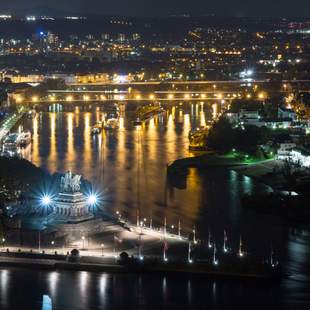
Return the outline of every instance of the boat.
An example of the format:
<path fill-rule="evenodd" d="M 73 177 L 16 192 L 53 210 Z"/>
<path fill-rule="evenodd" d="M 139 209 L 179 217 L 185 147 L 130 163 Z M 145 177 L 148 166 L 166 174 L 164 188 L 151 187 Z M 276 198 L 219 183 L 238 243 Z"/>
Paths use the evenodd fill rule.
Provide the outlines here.
<path fill-rule="evenodd" d="M 140 118 L 138 117 L 137 119 L 133 121 L 133 125 L 136 126 L 141 126 L 143 122 L 142 122 Z"/>
<path fill-rule="evenodd" d="M 29 111 L 27 115 L 28 118 L 31 119 L 35 118 L 36 114 L 36 111 L 33 109 Z"/>
<path fill-rule="evenodd" d="M 192 151 L 206 151 L 206 144 L 209 127 L 201 127 L 203 128 L 198 128 L 195 130 L 191 130 L 188 137 L 189 139 L 189 150 Z"/>
<path fill-rule="evenodd" d="M 19 135 L 18 133 L 13 133 L 9 134 L 4 140 L 3 143 L 3 147 L 9 148 L 16 147 L 17 145 L 17 143 Z"/>
<path fill-rule="evenodd" d="M 117 129 L 119 126 L 118 121 L 119 120 L 115 118 L 111 118 L 107 120 L 105 125 L 104 128 L 104 129 L 109 130 Z"/>
<path fill-rule="evenodd" d="M 25 147 L 29 144 L 31 143 L 31 134 L 28 130 L 28 132 L 22 132 L 19 134 L 16 142 L 18 147 Z"/>
<path fill-rule="evenodd" d="M 92 135 L 100 134 L 102 130 L 103 126 L 102 122 L 99 122 L 97 123 L 92 127 L 91 132 Z"/>
<path fill-rule="evenodd" d="M 13 157 L 18 155 L 19 154 L 19 150 L 18 145 L 17 143 L 19 134 L 17 133 L 11 133 L 4 139 L 2 147 L 2 155 L 4 156 Z"/>

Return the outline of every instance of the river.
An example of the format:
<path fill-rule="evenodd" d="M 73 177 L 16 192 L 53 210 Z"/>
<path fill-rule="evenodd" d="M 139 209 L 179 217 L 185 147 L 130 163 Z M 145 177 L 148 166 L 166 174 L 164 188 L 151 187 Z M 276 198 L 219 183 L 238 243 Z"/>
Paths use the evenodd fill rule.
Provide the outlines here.
<path fill-rule="evenodd" d="M 283 264 L 285 272 L 289 274 L 280 285 L 270 286 L 262 284 L 214 281 L 194 278 L 164 277 L 159 275 L 145 276 L 100 274 L 84 272 L 49 272 L 18 269 L 1 269 L 0 274 L 0 309 L 42 309 L 42 295 L 47 294 L 52 300 L 54 309 L 184 309 L 188 308 L 203 309 L 221 309 L 225 308 L 260 309 L 267 306 L 279 309 L 310 309 L 310 228 L 289 224 L 278 218 L 241 209 L 240 198 L 244 193 L 266 191 L 265 186 L 235 172 L 223 169 L 189 170 L 188 175 L 171 182 L 166 178 L 166 164 L 174 160 L 188 155 L 188 131 L 203 125 L 212 118 L 212 110 L 197 104 L 171 109 L 166 113 L 151 120 L 139 129 L 132 126 L 133 114 L 127 113 L 120 119 L 120 129 L 95 136 L 90 135 L 91 126 L 103 117 L 103 112 L 40 113 L 34 119 L 24 120 L 23 127 L 33 132 L 33 142 L 27 156 L 35 164 L 51 172 L 63 172 L 69 170 L 82 175 L 93 183 L 97 190 L 101 192 L 103 207 L 109 212 L 119 212 L 134 223 L 138 205 L 147 224 L 151 216 L 155 225 L 162 225 L 166 216 L 169 229 L 173 232 L 180 218 L 183 232 L 188 234 L 195 225 L 198 239 L 207 239 L 208 231 L 212 231 L 212 237 L 220 246 L 223 239 L 223 230 L 227 231 L 229 246 L 236 250 L 241 234 L 246 251 L 268 258 L 272 244 L 275 254 Z"/>

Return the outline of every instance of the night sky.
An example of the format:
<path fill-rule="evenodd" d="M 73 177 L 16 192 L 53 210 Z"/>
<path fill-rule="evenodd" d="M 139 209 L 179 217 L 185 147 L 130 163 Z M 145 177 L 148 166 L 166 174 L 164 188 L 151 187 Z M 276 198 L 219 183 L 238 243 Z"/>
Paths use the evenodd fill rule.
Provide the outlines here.
<path fill-rule="evenodd" d="M 20 10 L 47 7 L 68 12 L 110 14 L 114 14 L 136 16 L 163 16 L 173 14 L 177 14 L 188 13 L 194 15 L 198 15 L 214 13 L 218 15 L 245 16 L 291 16 L 310 17 L 310 0 L 211 0 L 119 0 L 26 0 L 0 1 L 0 10 L 11 13 L 24 12 Z"/>

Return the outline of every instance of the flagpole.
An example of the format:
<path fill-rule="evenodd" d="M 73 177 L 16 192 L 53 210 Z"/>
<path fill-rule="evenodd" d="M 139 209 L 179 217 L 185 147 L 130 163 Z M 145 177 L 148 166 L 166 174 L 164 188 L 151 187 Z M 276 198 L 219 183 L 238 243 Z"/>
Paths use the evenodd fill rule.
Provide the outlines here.
<path fill-rule="evenodd" d="M 244 256 L 244 254 L 242 250 L 242 238 L 240 234 L 239 250 L 239 256 L 242 257 Z"/>
<path fill-rule="evenodd" d="M 139 249 L 138 254 L 140 259 L 143 259 L 142 252 L 142 244 L 141 246 L 142 240 L 142 235 L 140 232 L 139 237 Z"/>
<path fill-rule="evenodd" d="M 195 245 L 197 243 L 196 236 L 196 230 L 194 225 L 193 232 L 193 241 Z"/>
<path fill-rule="evenodd" d="M 191 241 L 189 241 L 188 246 L 188 262 L 191 263 L 192 263 L 191 254 Z"/>
<path fill-rule="evenodd" d="M 226 243 L 227 237 L 225 229 L 224 232 L 224 241 L 223 250 L 225 254 L 227 252 Z"/>
<path fill-rule="evenodd" d="M 218 260 L 216 258 L 216 244 L 214 243 L 213 258 L 213 263 L 214 265 L 218 265 Z"/>
<path fill-rule="evenodd" d="M 271 243 L 271 247 L 270 262 L 271 266 L 274 267 L 275 265 L 274 266 L 273 253 L 273 248 Z"/>
<path fill-rule="evenodd" d="M 139 219 L 139 210 L 137 210 L 137 216 L 136 220 L 137 220 L 136 226 L 139 227 L 140 226 Z"/>
<path fill-rule="evenodd" d="M 181 240 L 181 223 L 179 218 L 178 225 L 178 236 Z"/>
<path fill-rule="evenodd" d="M 208 231 L 208 248 L 212 248 L 211 237 L 210 228 Z"/>
<path fill-rule="evenodd" d="M 166 238 L 164 238 L 164 242 L 163 255 L 163 260 L 166 262 L 168 260 L 166 256 L 167 243 Z"/>
<path fill-rule="evenodd" d="M 39 229 L 38 240 L 38 247 L 40 253 L 41 250 L 41 233 Z"/>
<path fill-rule="evenodd" d="M 166 224 L 167 226 L 166 216 L 164 219 L 164 237 L 166 237 Z"/>

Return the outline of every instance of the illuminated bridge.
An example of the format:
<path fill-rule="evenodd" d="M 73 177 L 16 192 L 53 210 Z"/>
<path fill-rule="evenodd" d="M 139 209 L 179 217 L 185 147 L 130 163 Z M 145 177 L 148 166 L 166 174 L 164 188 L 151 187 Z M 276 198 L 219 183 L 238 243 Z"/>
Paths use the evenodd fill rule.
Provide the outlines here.
<path fill-rule="evenodd" d="M 11 98 L 12 102 L 34 106 L 55 105 L 65 106 L 75 105 L 84 106 L 92 104 L 100 106 L 107 102 L 123 101 L 128 103 L 141 104 L 147 102 L 160 102 L 165 103 L 178 101 L 195 102 L 218 102 L 222 103 L 237 99 L 247 99 L 265 101 L 271 96 L 280 92 L 286 93 L 290 93 L 298 91 L 309 91 L 310 81 L 280 81 L 272 82 L 268 80 L 250 81 L 180 81 L 162 82 L 158 81 L 127 83 L 84 84 L 70 85 L 67 89 L 59 90 L 49 90 L 44 96 L 34 95 L 30 98 L 24 98 L 22 93 L 13 94 Z"/>

